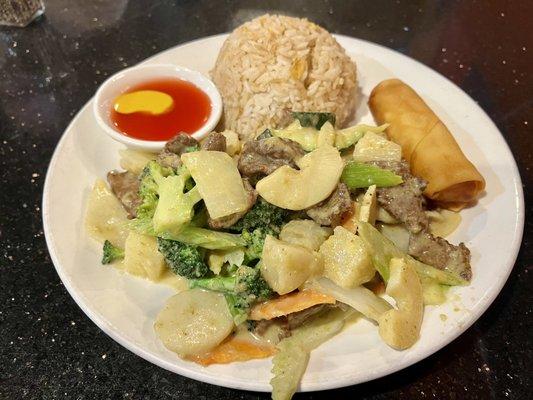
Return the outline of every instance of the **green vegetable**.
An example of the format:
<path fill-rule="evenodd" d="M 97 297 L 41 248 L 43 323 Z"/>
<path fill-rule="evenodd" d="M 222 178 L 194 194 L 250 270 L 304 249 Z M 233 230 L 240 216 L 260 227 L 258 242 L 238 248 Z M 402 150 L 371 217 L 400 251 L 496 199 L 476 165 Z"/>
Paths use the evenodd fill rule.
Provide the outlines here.
<path fill-rule="evenodd" d="M 335 146 L 340 150 L 347 148 L 353 145 L 359 141 L 363 137 L 366 132 L 380 133 L 384 131 L 390 124 L 385 124 L 378 126 L 372 126 L 363 124 L 359 124 L 354 126 L 339 130 L 336 131 Z"/>
<path fill-rule="evenodd" d="M 317 289 L 318 292 L 334 297 L 338 301 L 348 305 L 368 318 L 378 322 L 381 315 L 391 309 L 389 303 L 376 295 L 370 290 L 361 285 L 353 288 L 344 288 L 336 284 L 328 278 L 320 277 L 311 282 L 311 286 Z"/>
<path fill-rule="evenodd" d="M 212 278 L 198 279 L 193 279 L 189 281 L 190 288 L 201 288 L 224 293 L 230 311 L 237 325 L 247 320 L 250 307 L 255 303 L 259 301 L 263 301 L 271 297 L 273 293 L 269 286 L 261 276 L 259 268 L 252 268 L 244 265 L 232 270 L 229 276 L 224 276 L 218 275 Z"/>
<path fill-rule="evenodd" d="M 319 130 L 313 125 L 307 125 L 301 122 L 301 119 L 296 119 L 293 123 L 282 129 L 275 129 L 267 130 L 269 134 L 282 138 L 288 139 L 297 142 L 305 151 L 309 152 L 316 149 L 319 141 Z M 384 131 L 388 126 L 388 124 L 384 124 L 380 126 L 373 126 L 361 124 L 339 130 L 335 130 L 335 136 L 333 144 L 337 149 L 342 150 L 347 148 L 357 143 L 367 132 L 380 133 Z M 257 138 L 262 138 L 265 132 Z M 320 125 L 322 127 L 327 121 Z"/>
<path fill-rule="evenodd" d="M 299 383 L 306 369 L 310 357 L 310 353 L 303 344 L 291 339 L 290 337 L 281 341 L 277 347 L 279 351 L 274 355 L 273 360 L 272 374 L 274 375 L 270 382 L 272 386 L 272 400 L 290 400 L 296 391 Z"/>
<path fill-rule="evenodd" d="M 203 227 L 207 226 L 209 215 L 205 206 L 201 203 L 199 203 L 195 208 L 194 215 L 189 225 L 189 226 L 198 227 Z M 187 227 L 180 232 L 180 234 L 187 228 Z M 201 205 L 201 207 L 197 206 Z"/>
<path fill-rule="evenodd" d="M 164 234 L 160 236 L 163 238 L 178 241 L 186 244 L 200 247 L 211 250 L 228 249 L 238 247 L 243 247 L 246 243 L 244 239 L 240 235 L 216 231 L 193 226 L 187 226 L 176 234 Z"/>
<path fill-rule="evenodd" d="M 103 254 L 101 262 L 103 264 L 108 264 L 112 263 L 117 260 L 123 259 L 124 257 L 124 250 L 113 245 L 110 241 L 106 240 L 105 241 L 103 247 Z"/>
<path fill-rule="evenodd" d="M 246 321 L 247 325 L 246 324 L 248 332 L 252 332 L 256 329 L 258 322 L 259 321 L 249 320 L 248 320 Z"/>
<path fill-rule="evenodd" d="M 421 278 L 422 292 L 423 297 L 425 305 L 440 305 L 446 301 L 446 294 L 450 287 L 451 286 L 439 284 L 436 280 L 429 278 Z"/>
<path fill-rule="evenodd" d="M 296 120 L 286 127 L 282 129 L 274 129 L 268 130 L 272 135 L 278 137 L 291 140 L 299 144 L 304 150 L 308 152 L 312 151 L 317 148 L 318 135 L 318 131 L 313 127 L 306 127 L 302 126 L 298 120 Z"/>
<path fill-rule="evenodd" d="M 355 313 L 352 310 L 344 311 L 340 309 L 326 309 L 300 327 L 293 330 L 290 337 L 283 339 L 277 346 L 279 351 L 274 355 L 272 372 L 274 376 L 271 381 L 272 389 L 272 400 L 289 400 L 295 392 L 308 364 L 309 356 L 311 351 L 341 331 L 346 320 Z"/>
<path fill-rule="evenodd" d="M 163 167 L 155 161 L 150 161 L 141 173 L 139 193 L 142 202 L 137 209 L 137 216 L 132 222 L 133 227 L 141 233 L 158 236 L 162 234 L 169 233 L 175 234 L 184 228 L 191 220 L 194 214 L 194 205 L 200 201 L 201 197 L 195 186 L 186 192 L 186 186 L 190 184 L 190 174 L 184 166 L 176 172 L 172 168 Z"/>
<path fill-rule="evenodd" d="M 264 199 L 260 198 L 249 212 L 234 225 L 230 229 L 234 231 L 240 231 L 243 240 L 245 244 L 245 265 L 260 258 L 266 236 L 271 235 L 277 237 L 288 215 L 288 212 L 267 202 Z"/>
<path fill-rule="evenodd" d="M 248 264 L 252 262 L 261 258 L 261 256 L 266 236 L 268 235 L 268 230 L 259 227 L 251 231 L 246 230 L 242 232 L 241 236 L 245 243 L 245 257 L 244 262 Z"/>
<path fill-rule="evenodd" d="M 299 121 L 302 127 L 313 127 L 318 130 L 328 121 L 334 126 L 335 126 L 336 119 L 335 114 L 331 113 L 321 112 L 292 112 L 293 118 Z"/>
<path fill-rule="evenodd" d="M 198 151 L 200 150 L 200 148 L 198 144 L 195 145 L 186 147 L 185 148 L 183 152 L 184 153 L 188 153 Z"/>
<path fill-rule="evenodd" d="M 159 252 L 164 256 L 165 260 L 172 271 L 174 273 L 189 279 L 205 277 L 210 274 L 210 270 L 207 264 L 204 262 L 205 252 L 200 248 L 173 240 L 158 238 L 157 240 Z"/>
<path fill-rule="evenodd" d="M 283 224 L 288 216 L 288 212 L 285 210 L 267 202 L 263 198 L 259 197 L 258 200 L 248 213 L 229 229 L 238 231 L 251 230 L 258 227 L 262 227 L 279 233 Z"/>
<path fill-rule="evenodd" d="M 142 202 L 137 208 L 136 213 L 136 218 L 131 221 L 132 227 L 141 233 L 152 235 L 154 235 L 154 229 L 152 223 L 153 216 L 158 203 L 158 185 L 155 180 L 154 176 L 157 175 L 157 179 L 159 180 L 166 176 L 173 174 L 172 168 L 164 167 L 154 161 L 150 161 L 144 168 L 139 178 L 140 182 L 138 194 Z"/>
<path fill-rule="evenodd" d="M 223 267 L 230 268 L 238 267 L 243 265 L 244 259 L 244 248 L 231 248 L 233 249 L 221 250 L 215 250 L 210 252 L 207 259 L 208 264 L 210 269 L 213 273 L 217 275 L 221 274 Z"/>
<path fill-rule="evenodd" d="M 358 234 L 364 241 L 371 255 L 374 266 L 386 283 L 389 278 L 389 266 L 391 258 L 404 258 L 412 262 L 420 278 L 423 285 L 430 280 L 439 284 L 454 286 L 467 284 L 469 283 L 458 275 L 447 271 L 443 271 L 429 265 L 423 263 L 404 253 L 400 250 L 388 239 L 369 223 L 360 221 L 358 224 Z"/>
<path fill-rule="evenodd" d="M 341 177 L 341 181 L 345 183 L 350 189 L 362 188 L 366 188 L 375 184 L 378 187 L 387 187 L 399 185 L 403 182 L 402 178 L 389 170 L 383 169 L 373 165 L 354 162 L 349 162 L 344 168 Z"/>

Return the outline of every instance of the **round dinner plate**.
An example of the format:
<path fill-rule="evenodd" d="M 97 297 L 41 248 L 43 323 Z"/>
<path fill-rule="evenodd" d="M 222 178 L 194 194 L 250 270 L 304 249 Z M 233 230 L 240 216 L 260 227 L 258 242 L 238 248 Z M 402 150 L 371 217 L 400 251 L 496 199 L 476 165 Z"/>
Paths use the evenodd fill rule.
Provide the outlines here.
<path fill-rule="evenodd" d="M 476 321 L 500 292 L 512 269 L 520 246 L 524 220 L 524 204 L 521 181 L 515 161 L 503 137 L 488 116 L 467 94 L 445 78 L 422 64 L 394 51 L 365 41 L 343 36 L 335 36 L 357 64 L 360 92 L 354 122 L 374 123 L 366 103 L 371 89 L 383 79 L 397 77 L 412 86 L 448 126 L 468 158 L 475 164 L 486 180 L 486 192 L 476 206 L 462 211 L 462 222 L 459 228 L 449 239 L 452 243 L 464 242 L 472 251 L 473 278 L 470 286 L 451 288 L 447 304 L 426 307 L 420 340 L 407 351 L 395 351 L 382 342 L 374 325 L 363 318 L 312 352 L 309 364 L 300 386 L 301 391 L 323 390 L 361 383 L 395 372 L 429 356 L 449 343 Z M 84 215 L 87 198 L 96 178 L 104 178 L 107 171 L 118 168 L 118 150 L 123 147 L 100 130 L 92 114 L 91 100 L 77 114 L 64 133 L 54 153 L 46 177 L 43 198 L 44 229 L 50 254 L 59 275 L 70 294 L 86 314 L 106 333 L 119 343 L 143 358 L 161 367 L 190 378 L 222 386 L 257 391 L 270 391 L 271 360 L 267 359 L 205 367 L 180 359 L 160 343 L 153 330 L 153 322 L 158 312 L 173 293 L 172 289 L 121 273 L 114 268 L 100 265 L 101 246 L 88 237 L 84 229 Z M 217 55 L 226 35 L 219 35 L 198 40 L 169 49 L 144 62 L 151 63 L 175 63 L 207 74 L 214 65 Z"/>

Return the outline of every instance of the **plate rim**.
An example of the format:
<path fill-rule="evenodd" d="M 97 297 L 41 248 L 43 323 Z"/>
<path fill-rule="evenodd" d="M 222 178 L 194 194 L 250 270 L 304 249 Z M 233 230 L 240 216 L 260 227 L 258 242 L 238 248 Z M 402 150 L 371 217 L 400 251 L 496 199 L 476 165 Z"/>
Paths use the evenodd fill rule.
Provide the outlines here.
<path fill-rule="evenodd" d="M 461 327 L 457 327 L 441 340 L 435 341 L 433 345 L 427 347 L 415 357 L 407 359 L 387 368 L 371 371 L 362 379 L 309 383 L 298 390 L 304 392 L 335 389 L 366 382 L 390 375 L 411 366 L 443 349 L 465 332 L 484 314 L 500 293 L 514 268 L 522 243 L 525 215 L 525 206 L 522 181 L 517 163 L 503 134 L 483 108 L 460 87 L 443 75 L 416 59 L 390 48 L 367 40 L 340 34 L 333 34 L 337 39 L 360 42 L 366 45 L 377 47 L 382 51 L 391 52 L 404 57 L 415 63 L 427 73 L 433 74 L 459 90 L 466 100 L 493 125 L 504 145 L 502 150 L 506 152 L 512 162 L 510 166 L 514 177 L 516 219 L 514 225 L 514 234 L 510 249 L 513 256 L 509 258 L 506 266 L 507 272 L 500 277 L 489 296 L 482 295 L 475 310 Z M 42 199 L 42 211 L 43 229 L 48 250 L 55 269 L 63 284 L 80 309 L 107 335 L 119 344 L 149 362 L 169 371 L 195 380 L 228 388 L 260 392 L 270 392 L 270 385 L 238 380 L 230 381 L 174 364 L 161 359 L 130 340 L 124 338 L 110 327 L 107 321 L 92 309 L 76 291 L 73 284 L 62 267 L 55 246 L 54 236 L 50 227 L 48 202 L 52 177 L 50 173 L 59 161 L 59 155 L 66 141 L 67 133 L 91 104 L 94 99 L 93 95 L 79 110 L 64 130 L 54 150 L 46 171 Z M 230 33 L 224 33 L 202 37 L 181 43 L 159 52 L 134 65 L 141 65 L 167 52 L 172 52 L 177 48 L 198 42 L 227 37 Z"/>

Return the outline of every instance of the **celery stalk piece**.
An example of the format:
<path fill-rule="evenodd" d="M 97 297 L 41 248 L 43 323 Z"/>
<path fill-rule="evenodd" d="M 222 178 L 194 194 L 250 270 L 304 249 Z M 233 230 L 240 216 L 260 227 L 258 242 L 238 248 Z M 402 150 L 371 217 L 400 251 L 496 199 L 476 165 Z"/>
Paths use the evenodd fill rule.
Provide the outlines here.
<path fill-rule="evenodd" d="M 463 286 L 469 283 L 458 275 L 446 271 L 440 270 L 434 267 L 423 263 L 404 253 L 400 250 L 388 239 L 369 223 L 361 222 L 358 225 L 358 234 L 364 241 L 371 255 L 374 266 L 386 283 L 389 278 L 389 263 L 392 258 L 406 258 L 412 262 L 420 278 L 428 278 L 433 280 L 440 284 L 455 286 Z"/>
<path fill-rule="evenodd" d="M 350 189 L 365 188 L 374 185 L 378 187 L 387 187 L 399 185 L 403 182 L 402 178 L 391 171 L 372 165 L 354 162 L 349 162 L 344 169 L 341 176 L 341 181 L 345 183 Z"/>
<path fill-rule="evenodd" d="M 359 141 L 363 137 L 366 132 L 381 133 L 385 131 L 389 124 L 385 124 L 378 126 L 373 126 L 362 124 L 357 125 L 353 126 L 336 131 L 335 146 L 340 150 L 347 148 L 353 145 Z"/>
<path fill-rule="evenodd" d="M 290 337 L 284 339 L 277 345 L 278 351 L 273 358 L 273 365 L 272 372 L 274 376 L 271 381 L 272 389 L 272 400 L 290 400 L 292 396 L 296 391 L 301 378 L 303 375 L 307 366 L 311 350 L 317 347 L 341 331 L 344 325 L 345 320 L 353 314 L 353 310 L 344 311 L 340 309 L 334 309 L 332 310 L 326 310 L 320 313 L 314 318 L 300 327 L 295 329 Z"/>
<path fill-rule="evenodd" d="M 313 281 L 312 286 L 314 288 L 321 293 L 332 296 L 338 301 L 348 305 L 368 318 L 377 321 L 382 314 L 392 308 L 388 302 L 377 296 L 370 290 L 362 286 L 358 286 L 354 288 L 344 288 L 338 285 L 326 278 L 320 277 Z"/>
<path fill-rule="evenodd" d="M 164 238 L 178 241 L 187 244 L 201 247 L 212 250 L 236 248 L 245 246 L 245 242 L 241 237 L 241 235 L 222 232 L 191 226 L 187 226 L 180 231 L 181 232 L 171 234 L 167 233 L 160 236 Z"/>

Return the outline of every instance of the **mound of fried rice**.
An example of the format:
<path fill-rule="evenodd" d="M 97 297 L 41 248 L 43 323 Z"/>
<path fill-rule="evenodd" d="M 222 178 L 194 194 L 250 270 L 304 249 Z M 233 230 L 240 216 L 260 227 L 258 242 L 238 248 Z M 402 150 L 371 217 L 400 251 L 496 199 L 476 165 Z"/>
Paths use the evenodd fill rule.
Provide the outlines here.
<path fill-rule="evenodd" d="M 342 126 L 352 114 L 356 99 L 356 66 L 331 34 L 319 26 L 304 19 L 275 15 L 264 15 L 244 24 L 231 33 L 223 45 L 211 75 L 222 96 L 224 104 L 224 128 L 236 131 L 243 138 L 254 137 L 266 128 L 278 128 L 286 125 L 288 111 L 318 111 L 335 113 L 337 118 L 337 126 Z"/>

